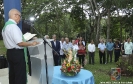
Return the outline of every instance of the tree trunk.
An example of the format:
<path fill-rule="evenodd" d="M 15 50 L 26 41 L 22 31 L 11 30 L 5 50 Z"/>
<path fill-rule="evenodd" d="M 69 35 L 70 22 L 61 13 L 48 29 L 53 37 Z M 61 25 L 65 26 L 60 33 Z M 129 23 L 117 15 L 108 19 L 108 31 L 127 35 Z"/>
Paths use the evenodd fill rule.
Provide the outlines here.
<path fill-rule="evenodd" d="M 95 42 L 96 40 L 96 46 L 99 42 L 100 34 L 100 21 L 101 19 L 99 14 L 97 19 L 99 20 L 97 20 L 96 31 L 96 37 Z"/>
<path fill-rule="evenodd" d="M 120 21 L 120 42 L 122 42 L 122 23 Z"/>
<path fill-rule="evenodd" d="M 108 9 L 108 13 L 107 26 L 107 35 L 106 33 L 107 37 L 107 42 L 109 38 L 110 40 L 110 9 Z"/>
<path fill-rule="evenodd" d="M 132 39 L 131 39 L 133 42 L 133 26 L 130 27 L 132 27 Z M 130 23 L 133 25 L 132 22 Z"/>
<path fill-rule="evenodd" d="M 96 29 L 97 27 L 96 32 L 96 37 L 95 42 L 96 40 L 96 46 L 99 42 L 100 34 L 100 25 L 101 17 L 98 6 L 97 5 L 95 0 L 93 0 L 94 4 L 95 7 L 97 12 L 98 12 L 98 16 L 96 16 L 98 20 L 97 19 Z M 96 22 L 96 21 L 95 20 L 95 22 Z"/>

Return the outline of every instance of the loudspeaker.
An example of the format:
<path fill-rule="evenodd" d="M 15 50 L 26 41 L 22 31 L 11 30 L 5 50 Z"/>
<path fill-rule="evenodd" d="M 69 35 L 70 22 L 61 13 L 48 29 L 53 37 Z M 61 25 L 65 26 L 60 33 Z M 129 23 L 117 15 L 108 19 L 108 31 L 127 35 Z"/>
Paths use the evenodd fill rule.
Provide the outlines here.
<path fill-rule="evenodd" d="M 5 68 L 7 68 L 8 67 L 8 63 L 6 58 L 2 55 L 1 57 L 0 55 L 0 69 Z"/>

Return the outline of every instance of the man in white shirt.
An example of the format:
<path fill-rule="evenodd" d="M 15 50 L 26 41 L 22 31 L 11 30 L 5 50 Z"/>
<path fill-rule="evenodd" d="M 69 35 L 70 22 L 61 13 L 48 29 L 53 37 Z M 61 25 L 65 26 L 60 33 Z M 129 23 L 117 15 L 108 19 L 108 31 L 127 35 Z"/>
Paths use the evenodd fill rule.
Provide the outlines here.
<path fill-rule="evenodd" d="M 92 39 L 90 44 L 88 44 L 89 59 L 89 64 L 93 64 L 94 66 L 94 59 L 95 49 L 95 45 L 93 41 Z"/>
<path fill-rule="evenodd" d="M 19 22 L 21 18 L 21 13 L 16 9 L 11 9 L 9 12 L 9 19 L 5 24 L 4 29 L 3 27 L 2 33 L 4 44 L 7 49 L 7 59 L 9 66 L 9 84 L 26 84 L 26 74 L 27 64 L 25 60 L 26 57 L 27 59 L 27 56 L 25 56 L 24 49 L 24 47 L 37 45 L 39 43 L 35 42 L 29 43 L 28 42 L 24 42 L 23 34 L 22 33 L 20 29 L 17 25 Z"/>
<path fill-rule="evenodd" d="M 64 38 L 61 38 L 60 45 L 61 49 L 60 47 L 60 55 L 59 60 L 59 64 L 61 64 L 61 60 L 66 58 L 65 57 L 63 50 L 62 51 L 63 47 L 62 49 L 64 42 L 65 44 L 65 42 Z"/>
<path fill-rule="evenodd" d="M 65 42 L 62 47 L 62 49 L 66 50 L 67 51 L 72 50 L 73 47 L 71 42 L 69 42 L 69 38 L 65 38 Z"/>
<path fill-rule="evenodd" d="M 100 60 L 100 64 L 105 64 L 105 51 L 106 47 L 104 41 L 102 39 L 98 45 L 99 53 Z"/>
<path fill-rule="evenodd" d="M 130 43 L 130 38 L 128 38 L 126 43 L 124 43 L 124 48 L 126 56 L 127 55 L 131 55 L 132 53 L 133 47 L 133 43 L 131 41 Z"/>

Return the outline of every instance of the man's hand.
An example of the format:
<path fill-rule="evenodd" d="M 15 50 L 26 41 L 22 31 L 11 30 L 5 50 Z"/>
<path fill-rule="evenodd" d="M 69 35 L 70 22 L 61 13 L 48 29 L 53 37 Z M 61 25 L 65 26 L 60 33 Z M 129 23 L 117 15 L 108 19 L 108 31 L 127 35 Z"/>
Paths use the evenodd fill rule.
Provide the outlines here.
<path fill-rule="evenodd" d="M 34 46 L 40 43 L 38 42 L 37 42 L 33 41 L 35 42 L 30 43 L 32 42 L 21 42 L 17 44 L 17 45 L 21 47 Z"/>
<path fill-rule="evenodd" d="M 33 43 L 32 41 L 32 46 L 34 46 L 40 43 L 35 41 Z"/>

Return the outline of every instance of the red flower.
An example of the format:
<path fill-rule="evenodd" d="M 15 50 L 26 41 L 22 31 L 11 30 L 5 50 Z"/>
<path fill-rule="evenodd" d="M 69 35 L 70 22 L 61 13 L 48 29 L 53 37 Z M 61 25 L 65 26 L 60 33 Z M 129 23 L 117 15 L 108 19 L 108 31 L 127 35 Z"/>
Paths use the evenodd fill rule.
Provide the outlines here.
<path fill-rule="evenodd" d="M 68 67 L 67 69 L 69 73 L 71 69 L 71 68 L 72 67 Z"/>
<path fill-rule="evenodd" d="M 71 66 L 72 69 L 76 67 L 72 66 Z"/>

